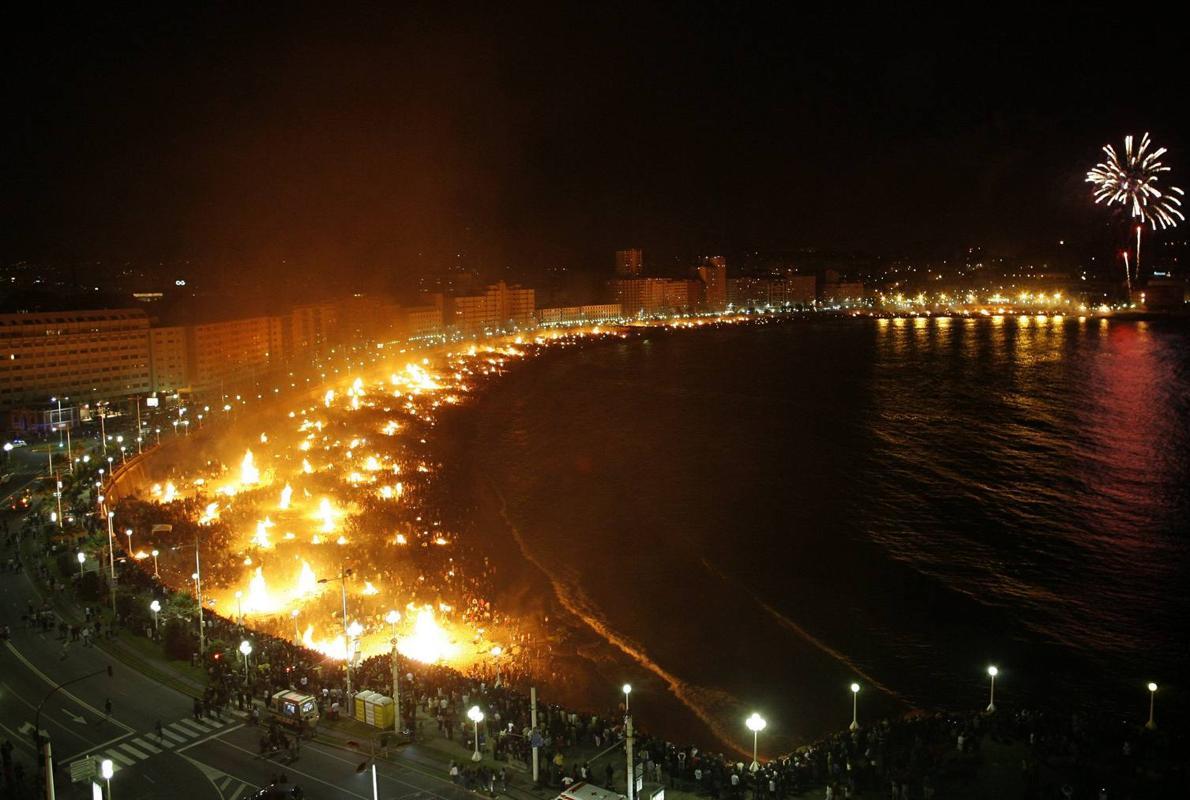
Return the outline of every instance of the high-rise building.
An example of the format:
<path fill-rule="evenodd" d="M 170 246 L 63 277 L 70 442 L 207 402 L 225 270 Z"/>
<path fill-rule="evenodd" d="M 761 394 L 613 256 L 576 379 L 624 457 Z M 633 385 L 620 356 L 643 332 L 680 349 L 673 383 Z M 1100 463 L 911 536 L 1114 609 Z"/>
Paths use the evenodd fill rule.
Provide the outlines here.
<path fill-rule="evenodd" d="M 142 309 L 107 309 L 92 311 L 70 311 L 0 314 L 0 408 L 9 409 L 41 407 L 52 396 L 70 395 L 75 402 L 88 402 L 148 392 L 150 387 L 149 319 Z"/>
<path fill-rule="evenodd" d="M 631 316 L 638 314 L 655 314 L 691 310 L 700 306 L 703 300 L 703 283 L 698 280 L 659 278 L 633 278 L 612 280 L 610 284 L 615 300 L 620 306 L 624 315 Z"/>
<path fill-rule="evenodd" d="M 321 303 L 296 306 L 292 310 L 290 315 L 286 352 L 289 357 L 294 357 L 307 351 L 320 352 L 335 340 L 339 320 L 337 304 L 332 303 Z"/>
<path fill-rule="evenodd" d="M 458 329 L 467 332 L 474 332 L 489 328 L 503 327 L 509 325 L 532 325 L 534 321 L 535 303 L 535 290 L 501 282 L 488 286 L 483 295 L 453 297 L 453 323 Z"/>
<path fill-rule="evenodd" d="M 196 325 L 190 329 L 188 359 L 190 370 L 190 385 L 199 394 L 246 379 L 258 376 L 281 364 L 283 354 L 271 350 L 273 343 L 281 339 L 282 317 L 257 317 Z"/>
<path fill-rule="evenodd" d="M 619 277 L 638 277 L 643 275 L 643 251 L 639 248 L 615 251 L 615 274 Z"/>
<path fill-rule="evenodd" d="M 708 310 L 719 311 L 727 307 L 728 299 L 728 284 L 726 260 L 724 256 L 713 256 L 705 259 L 705 263 L 696 270 L 705 288 L 705 305 Z"/>
<path fill-rule="evenodd" d="M 150 382 L 151 391 L 163 394 L 172 394 L 189 386 L 188 329 L 184 326 L 153 327 L 149 332 L 151 377 Z"/>

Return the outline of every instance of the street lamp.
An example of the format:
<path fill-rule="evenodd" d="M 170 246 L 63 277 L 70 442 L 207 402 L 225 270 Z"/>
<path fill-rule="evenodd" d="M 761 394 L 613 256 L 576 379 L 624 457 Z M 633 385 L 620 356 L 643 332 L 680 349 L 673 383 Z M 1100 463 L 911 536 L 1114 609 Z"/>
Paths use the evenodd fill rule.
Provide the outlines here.
<path fill-rule="evenodd" d="M 758 735 L 760 731 L 764 730 L 767 724 L 766 720 L 754 711 L 746 721 L 746 725 L 754 734 L 753 760 L 750 767 L 751 771 L 755 772 L 759 769 L 758 756 Z"/>
<path fill-rule="evenodd" d="M 472 720 L 474 724 L 474 751 L 471 759 L 476 762 L 482 759 L 479 748 L 478 729 L 478 724 L 484 719 L 484 715 L 478 706 L 472 706 L 467 713 L 468 718 Z"/>
<path fill-rule="evenodd" d="M 1154 711 L 1155 711 L 1155 695 L 1158 688 L 1156 682 L 1150 682 L 1146 685 L 1150 693 L 1150 704 L 1149 717 L 1147 722 L 1144 727 L 1149 730 L 1156 730 Z"/>
<path fill-rule="evenodd" d="M 987 667 L 987 673 L 990 678 L 990 686 L 989 703 L 986 710 L 989 714 L 995 712 L 994 697 L 995 678 L 998 674 L 998 669 L 994 664 Z"/>
<path fill-rule="evenodd" d="M 133 532 L 132 528 L 126 528 L 125 532 L 128 542 L 128 554 L 131 556 L 133 552 L 131 543 Z"/>
<path fill-rule="evenodd" d="M 83 574 L 86 557 L 84 553 L 80 551 L 77 554 L 77 558 L 79 566 L 79 570 L 80 580 L 81 581 Z"/>
<path fill-rule="evenodd" d="M 854 682 L 849 685 L 853 696 L 853 718 L 848 730 L 854 731 L 858 729 L 857 712 L 857 702 L 858 694 L 861 688 L 859 684 Z"/>
<path fill-rule="evenodd" d="M 239 644 L 239 651 L 243 654 L 244 658 L 245 681 L 245 685 L 247 685 L 249 680 L 248 663 L 248 658 L 252 651 L 252 647 L 249 641 L 245 639 Z"/>
<path fill-rule="evenodd" d="M 399 693 L 397 648 L 398 642 L 396 627 L 402 616 L 395 609 L 388 612 L 384 620 L 391 625 L 392 633 L 391 669 L 394 704 L 394 733 L 399 736 L 401 728 L 401 719 Z"/>
<path fill-rule="evenodd" d="M 103 759 L 100 766 L 101 772 L 101 776 L 105 779 L 107 790 L 107 794 L 108 800 L 111 800 L 111 787 L 110 783 L 111 779 L 114 774 L 114 766 L 112 760 L 108 759 Z"/>
<path fill-rule="evenodd" d="M 625 701 L 625 714 L 629 713 L 629 696 L 632 690 L 631 684 L 625 683 L 622 687 L 622 691 L 624 695 Z"/>
<path fill-rule="evenodd" d="M 346 585 L 346 578 L 352 574 L 352 569 L 342 569 L 338 578 L 341 583 L 341 594 L 342 616 L 344 631 L 345 657 L 347 689 L 347 697 L 352 698 L 351 646 L 350 648 L 351 636 L 347 614 Z M 321 584 L 327 583 L 330 579 L 324 578 L 317 581 Z"/>
<path fill-rule="evenodd" d="M 159 636 L 159 613 L 161 609 L 161 603 L 155 598 L 150 604 L 150 609 L 154 617 L 154 624 L 155 634 Z"/>
<path fill-rule="evenodd" d="M 151 553 L 154 563 L 154 577 L 159 579 L 158 562 L 159 550 L 153 549 Z"/>

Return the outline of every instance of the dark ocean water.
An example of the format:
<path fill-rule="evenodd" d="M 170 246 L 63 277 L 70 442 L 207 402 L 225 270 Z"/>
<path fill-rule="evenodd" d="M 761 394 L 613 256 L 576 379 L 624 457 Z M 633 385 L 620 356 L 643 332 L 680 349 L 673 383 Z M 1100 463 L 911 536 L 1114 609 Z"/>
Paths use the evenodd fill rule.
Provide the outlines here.
<path fill-rule="evenodd" d="M 624 679 L 634 682 L 633 705 L 648 728 L 683 740 L 749 742 L 742 720 L 756 708 L 770 719 L 761 749 L 776 752 L 850 722 L 850 681 L 861 682 L 860 713 L 869 718 L 913 708 L 975 708 L 987 703 L 987 664 L 999 665 L 998 701 L 1099 706 L 1133 718 L 1147 712 L 1147 680 L 1160 682 L 1159 713 L 1182 714 L 1190 705 L 1178 678 L 1190 672 L 1190 557 L 1190 328 L 1184 323 L 1031 318 L 999 320 L 815 320 L 643 336 L 545 356 L 494 385 L 476 411 L 469 449 L 486 498 L 480 519 L 516 588 L 514 603 L 540 603 L 555 635 L 546 687 L 556 699 L 600 710 L 610 708 Z"/>

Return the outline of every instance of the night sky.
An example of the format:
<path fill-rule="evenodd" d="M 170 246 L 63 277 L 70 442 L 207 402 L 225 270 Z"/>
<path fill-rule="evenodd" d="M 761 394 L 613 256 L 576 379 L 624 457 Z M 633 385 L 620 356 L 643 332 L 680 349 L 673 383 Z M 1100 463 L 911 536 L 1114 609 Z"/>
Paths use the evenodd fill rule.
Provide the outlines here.
<path fill-rule="evenodd" d="M 147 260 L 192 258 L 267 272 L 284 260 L 318 277 L 439 267 L 461 254 L 467 265 L 527 272 L 556 265 L 607 270 L 615 248 L 642 245 L 655 261 L 703 253 L 816 247 L 929 253 L 973 243 L 1020 252 L 1059 236 L 1076 237 L 1106 217 L 1090 205 L 1083 178 L 1102 144 L 1145 129 L 1171 148 L 1176 175 L 1190 174 L 1179 109 L 1187 92 L 1178 24 L 1147 20 L 1117 4 L 1113 15 L 1078 5 L 982 11 L 960 19 L 938 19 L 934 10 L 867 12 L 850 3 L 846 16 L 787 5 L 765 11 L 690 4 L 471 12 L 433 4 L 360 12 L 254 3 L 183 8 L 173 3 L 134 12 L 115 9 L 6 21 L 0 259 L 116 257 Z"/>

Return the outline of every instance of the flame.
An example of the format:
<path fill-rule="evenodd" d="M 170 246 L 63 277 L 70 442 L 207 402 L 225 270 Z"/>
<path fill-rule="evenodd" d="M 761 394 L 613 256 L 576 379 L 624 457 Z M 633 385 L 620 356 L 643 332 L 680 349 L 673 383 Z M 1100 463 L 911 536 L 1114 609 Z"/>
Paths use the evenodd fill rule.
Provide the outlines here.
<path fill-rule="evenodd" d="M 335 513 L 330 504 L 330 500 L 325 497 L 321 499 L 317 516 L 322 520 L 322 532 L 329 533 L 334 531 Z"/>
<path fill-rule="evenodd" d="M 404 534 L 398 533 L 395 538 L 397 544 L 403 545 L 407 544 L 407 539 Z"/>
<path fill-rule="evenodd" d="M 306 560 L 302 560 L 302 566 L 297 585 L 297 593 L 301 596 L 311 595 L 317 592 L 318 588 L 317 577 Z"/>
<path fill-rule="evenodd" d="M 208 525 L 219 518 L 219 505 L 215 502 L 211 502 L 206 507 L 203 513 L 197 522 L 201 525 Z"/>
<path fill-rule="evenodd" d="M 381 468 L 381 464 L 375 455 L 367 457 L 363 468 L 368 471 L 379 471 Z"/>
<path fill-rule="evenodd" d="M 175 485 L 171 482 L 167 482 L 164 491 L 162 498 L 162 502 L 167 503 L 176 499 L 177 494 Z"/>
<path fill-rule="evenodd" d="M 435 663 L 454 656 L 458 653 L 458 646 L 453 643 L 447 633 L 436 621 L 432 609 L 427 607 L 418 612 L 413 633 L 400 639 L 398 643 L 398 651 L 407 657 L 425 663 Z"/>
<path fill-rule="evenodd" d="M 302 464 L 302 471 L 306 474 L 310 474 L 314 471 L 308 460 L 303 459 Z"/>
<path fill-rule="evenodd" d="M 435 391 L 443 387 L 435 381 L 428 371 L 418 364 L 410 363 L 405 367 L 404 374 L 395 374 L 391 376 L 392 383 L 396 385 L 405 385 L 417 393 L 421 391 Z"/>
<path fill-rule="evenodd" d="M 379 590 L 369 581 L 365 581 L 365 587 L 361 593 L 365 596 L 371 596 L 379 594 Z"/>
<path fill-rule="evenodd" d="M 267 433 L 263 432 L 260 435 L 260 442 L 263 444 L 268 442 L 268 438 Z"/>
<path fill-rule="evenodd" d="M 270 594 L 262 572 L 262 567 L 258 566 L 249 583 L 249 587 L 245 597 L 244 607 L 248 610 L 267 614 L 274 613 L 279 607 L 278 603 Z"/>
<path fill-rule="evenodd" d="M 334 390 L 328 390 L 324 396 L 324 404 L 328 409 L 334 400 L 335 396 Z"/>
<path fill-rule="evenodd" d="M 273 547 L 268 534 L 268 529 L 275 525 L 267 516 L 264 520 L 258 521 L 255 534 L 251 541 L 256 546 L 267 549 Z"/>
<path fill-rule="evenodd" d="M 254 463 L 254 457 L 252 452 L 249 448 L 246 452 L 241 464 L 241 473 L 240 482 L 245 485 L 250 485 L 258 483 L 260 479 L 260 474 L 259 470 Z"/>
<path fill-rule="evenodd" d="M 287 483 L 282 490 L 280 495 L 279 508 L 282 510 L 289 510 L 292 493 L 293 491 L 291 486 Z"/>

